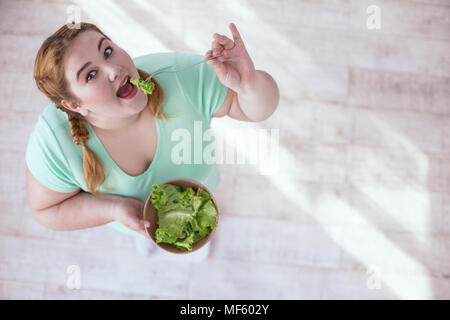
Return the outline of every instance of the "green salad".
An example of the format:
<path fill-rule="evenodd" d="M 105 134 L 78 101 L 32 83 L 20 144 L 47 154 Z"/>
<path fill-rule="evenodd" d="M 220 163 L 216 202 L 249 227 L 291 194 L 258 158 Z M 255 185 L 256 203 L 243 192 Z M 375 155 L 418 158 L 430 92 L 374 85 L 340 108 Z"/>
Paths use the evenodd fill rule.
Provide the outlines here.
<path fill-rule="evenodd" d="M 199 187 L 196 191 L 189 187 L 184 187 L 168 184 L 152 184 L 152 192 L 150 201 L 158 211 L 158 227 L 155 233 L 155 238 L 157 243 L 165 243 L 170 244 L 183 251 L 192 251 L 193 244 L 207 236 L 211 231 L 217 227 L 217 221 L 218 213 L 209 193 Z"/>
<path fill-rule="evenodd" d="M 139 78 L 130 78 L 130 82 L 135 85 L 142 90 L 143 90 L 145 94 L 152 94 L 153 91 L 155 87 L 155 85 L 151 80 L 149 81 L 144 81 L 143 79 Z"/>

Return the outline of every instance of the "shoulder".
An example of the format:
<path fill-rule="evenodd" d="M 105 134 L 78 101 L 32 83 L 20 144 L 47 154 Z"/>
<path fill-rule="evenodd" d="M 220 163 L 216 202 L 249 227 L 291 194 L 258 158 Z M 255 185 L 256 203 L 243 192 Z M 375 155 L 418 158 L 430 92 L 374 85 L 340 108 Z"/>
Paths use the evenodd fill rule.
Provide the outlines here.
<path fill-rule="evenodd" d="M 66 114 L 59 110 L 52 104 L 49 104 L 40 115 L 29 138 L 25 156 L 27 167 L 36 179 L 43 185 L 50 189 L 60 192 L 70 192 L 77 189 L 78 185 L 73 174 L 73 163 L 77 164 L 78 169 L 82 161 L 81 150 L 77 149 L 71 137 L 67 118 Z"/>
<path fill-rule="evenodd" d="M 62 151 L 62 149 L 72 148 L 77 145 L 73 144 L 73 139 L 71 135 L 69 121 L 66 113 L 56 108 L 54 104 L 50 103 L 39 116 L 37 121 L 30 135 L 29 144 L 35 143 L 34 149 L 38 147 L 46 152 L 54 152 L 58 149 Z"/>
<path fill-rule="evenodd" d="M 177 52 L 161 52 L 159 53 L 153 53 L 139 56 L 132 58 L 133 61 L 136 67 L 143 70 L 147 72 L 152 72 L 170 67 L 173 65 L 176 53 Z"/>
<path fill-rule="evenodd" d="M 35 131 L 42 132 L 40 131 L 49 132 L 53 132 L 54 135 L 60 138 L 70 138 L 70 127 L 68 119 L 67 114 L 60 110 L 56 108 L 54 104 L 50 102 L 39 116 L 37 122 L 35 126 Z"/>

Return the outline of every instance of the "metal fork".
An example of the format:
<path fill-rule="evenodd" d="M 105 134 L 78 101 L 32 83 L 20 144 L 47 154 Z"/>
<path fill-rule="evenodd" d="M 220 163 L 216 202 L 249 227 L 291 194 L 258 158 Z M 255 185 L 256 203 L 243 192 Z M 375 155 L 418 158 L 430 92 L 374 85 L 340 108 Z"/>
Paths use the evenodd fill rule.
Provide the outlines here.
<path fill-rule="evenodd" d="M 163 70 L 153 73 L 148 77 L 144 80 L 146 81 L 150 80 L 152 78 L 156 75 L 162 73 L 174 73 L 178 72 L 183 71 L 190 68 L 194 66 L 208 61 L 219 57 L 223 56 L 223 54 L 220 54 L 218 55 L 205 60 L 203 60 L 194 64 L 189 66 L 182 69 L 170 71 Z"/>

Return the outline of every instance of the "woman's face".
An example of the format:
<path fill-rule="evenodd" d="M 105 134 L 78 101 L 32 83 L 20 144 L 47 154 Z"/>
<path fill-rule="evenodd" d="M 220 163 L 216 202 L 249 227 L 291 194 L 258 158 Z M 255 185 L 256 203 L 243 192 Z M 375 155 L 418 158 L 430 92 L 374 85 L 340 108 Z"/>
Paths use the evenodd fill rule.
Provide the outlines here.
<path fill-rule="evenodd" d="M 139 78 L 138 72 L 130 56 L 122 49 L 99 33 L 94 31 L 86 31 L 79 34 L 74 40 L 64 57 L 65 76 L 71 91 L 78 99 L 78 104 L 72 104 L 64 100 L 63 105 L 81 114 L 97 123 L 117 121 L 137 114 L 146 107 L 148 97 L 140 90 L 133 86 L 133 90 L 128 97 L 122 98 L 117 95 L 119 88 L 127 77 Z"/>

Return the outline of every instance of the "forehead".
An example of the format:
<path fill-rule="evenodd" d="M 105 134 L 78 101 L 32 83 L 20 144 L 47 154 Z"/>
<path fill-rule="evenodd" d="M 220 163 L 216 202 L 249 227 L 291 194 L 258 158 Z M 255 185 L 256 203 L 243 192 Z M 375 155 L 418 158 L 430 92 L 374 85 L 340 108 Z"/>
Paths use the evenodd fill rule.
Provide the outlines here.
<path fill-rule="evenodd" d="M 67 78 L 76 81 L 76 73 L 86 62 L 91 61 L 95 58 L 98 53 L 97 45 L 99 40 L 104 36 L 98 32 L 92 31 L 84 31 L 77 35 L 73 41 L 68 48 L 65 55 L 64 60 L 65 71 Z"/>

